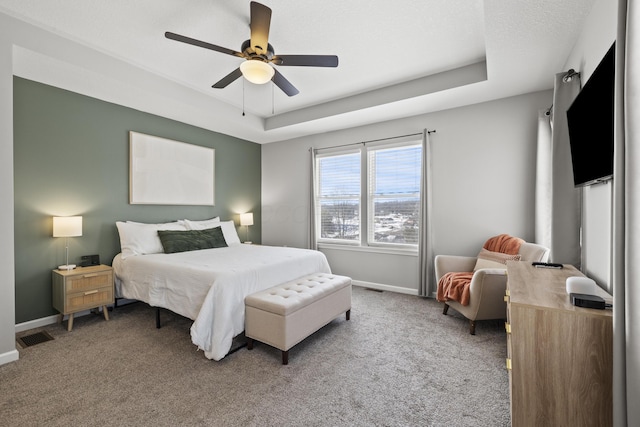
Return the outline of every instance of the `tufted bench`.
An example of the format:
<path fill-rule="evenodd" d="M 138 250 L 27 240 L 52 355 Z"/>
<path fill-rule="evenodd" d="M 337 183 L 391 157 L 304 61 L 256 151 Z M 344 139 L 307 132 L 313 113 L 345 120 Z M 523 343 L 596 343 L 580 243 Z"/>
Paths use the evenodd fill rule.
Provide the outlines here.
<path fill-rule="evenodd" d="M 351 298 L 351 278 L 327 273 L 316 273 L 250 295 L 245 298 L 245 335 L 247 339 L 247 349 L 252 350 L 254 339 L 282 350 L 282 363 L 287 366 L 289 349 L 343 313 L 346 313 L 346 320 L 350 320 Z"/>

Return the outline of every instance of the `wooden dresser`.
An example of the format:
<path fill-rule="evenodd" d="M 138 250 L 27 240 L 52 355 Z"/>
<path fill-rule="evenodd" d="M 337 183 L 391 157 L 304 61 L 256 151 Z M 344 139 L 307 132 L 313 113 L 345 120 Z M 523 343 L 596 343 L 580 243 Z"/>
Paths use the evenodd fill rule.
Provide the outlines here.
<path fill-rule="evenodd" d="M 507 304 L 507 367 L 509 375 L 512 426 L 611 426 L 613 422 L 612 383 L 613 336 L 612 309 L 603 310 L 574 307 L 566 290 L 566 277 L 584 275 L 572 266 L 566 264 L 563 269 L 537 268 L 525 261 L 508 261 L 507 266 L 508 279 L 506 300 Z"/>

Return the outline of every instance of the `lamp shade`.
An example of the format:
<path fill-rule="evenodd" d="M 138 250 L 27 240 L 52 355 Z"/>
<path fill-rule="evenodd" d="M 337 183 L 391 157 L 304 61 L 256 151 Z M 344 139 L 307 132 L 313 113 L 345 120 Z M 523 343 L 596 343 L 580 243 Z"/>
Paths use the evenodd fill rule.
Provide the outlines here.
<path fill-rule="evenodd" d="M 247 226 L 252 225 L 254 224 L 253 219 L 253 213 L 242 213 L 244 214 L 240 214 L 240 225 L 243 226 Z"/>
<path fill-rule="evenodd" d="M 244 77 L 250 82 L 256 84 L 262 84 L 266 83 L 271 80 L 275 72 L 272 66 L 266 63 L 259 60 L 247 60 L 241 64 L 240 69 Z"/>
<path fill-rule="evenodd" d="M 73 216 L 71 217 L 53 217 L 53 237 L 71 237 L 82 236 L 82 216 Z"/>

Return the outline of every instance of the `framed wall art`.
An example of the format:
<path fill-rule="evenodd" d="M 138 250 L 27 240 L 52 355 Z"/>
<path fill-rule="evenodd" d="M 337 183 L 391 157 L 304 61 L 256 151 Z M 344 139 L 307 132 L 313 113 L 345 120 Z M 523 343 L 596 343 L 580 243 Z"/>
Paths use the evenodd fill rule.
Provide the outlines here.
<path fill-rule="evenodd" d="M 130 204 L 179 205 L 214 205 L 214 183 L 215 153 L 214 149 L 130 131 L 130 190 Z"/>

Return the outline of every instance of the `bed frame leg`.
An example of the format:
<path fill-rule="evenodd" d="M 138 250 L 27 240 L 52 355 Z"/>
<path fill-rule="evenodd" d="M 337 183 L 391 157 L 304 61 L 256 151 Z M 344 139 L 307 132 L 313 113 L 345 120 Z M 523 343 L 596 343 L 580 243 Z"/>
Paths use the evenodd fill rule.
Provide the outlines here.
<path fill-rule="evenodd" d="M 252 350 L 253 348 L 254 342 L 253 344 L 253 339 L 251 338 L 247 338 L 247 348 L 248 350 Z"/>
<path fill-rule="evenodd" d="M 160 317 L 160 309 L 158 306 L 156 309 L 156 328 L 159 329 L 161 328 Z"/>
<path fill-rule="evenodd" d="M 351 310 L 350 309 L 346 311 L 346 320 L 349 321 L 350 319 L 350 314 Z"/>
<path fill-rule="evenodd" d="M 282 364 L 284 365 L 288 365 L 288 358 L 289 352 L 288 350 L 286 351 L 282 351 Z"/>

